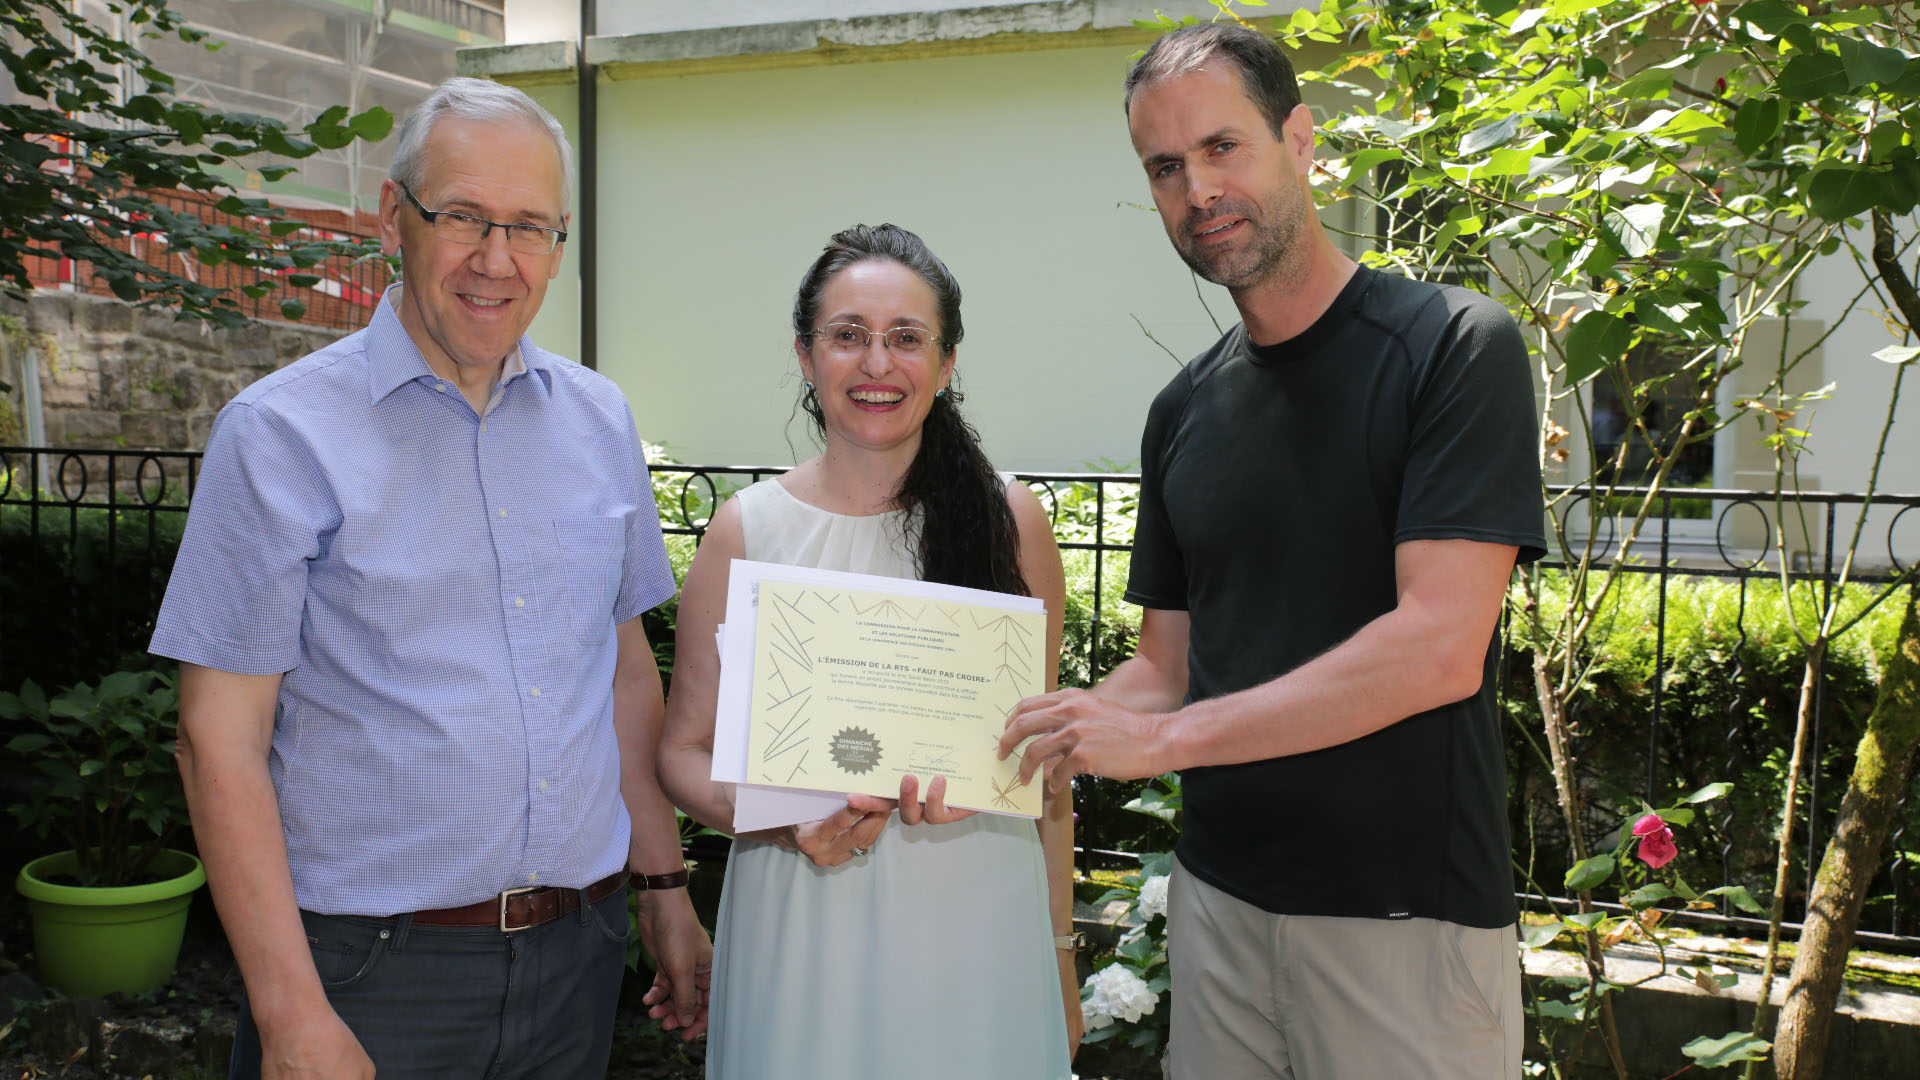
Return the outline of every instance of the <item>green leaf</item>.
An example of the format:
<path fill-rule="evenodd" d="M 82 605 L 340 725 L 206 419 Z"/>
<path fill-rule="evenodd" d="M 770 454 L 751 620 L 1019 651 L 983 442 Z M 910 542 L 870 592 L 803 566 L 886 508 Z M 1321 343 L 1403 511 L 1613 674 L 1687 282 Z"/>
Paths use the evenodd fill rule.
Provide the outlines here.
<path fill-rule="evenodd" d="M 1685 796 L 1681 801 L 1688 804 L 1698 804 L 1722 797 L 1733 790 L 1734 786 L 1731 782 L 1717 782 L 1705 786 Z"/>
<path fill-rule="evenodd" d="M 1353 155 L 1349 160 L 1345 183 L 1348 187 L 1359 182 L 1372 180 L 1374 171 L 1378 166 L 1387 162 L 1400 160 L 1404 158 L 1403 150 L 1391 147 L 1369 147 Z"/>
<path fill-rule="evenodd" d="M 54 744 L 54 740 L 47 735 L 36 733 L 26 733 L 15 737 L 6 744 L 7 750 L 12 753 L 25 755 L 37 752 Z"/>
<path fill-rule="evenodd" d="M 1784 103 L 1776 96 L 1750 98 L 1741 104 L 1735 114 L 1734 123 L 1736 144 L 1746 155 L 1755 155 L 1773 140 L 1783 126 L 1785 115 Z"/>
<path fill-rule="evenodd" d="M 1764 914 L 1765 910 L 1750 894 L 1744 885 L 1728 885 L 1706 890 L 1701 897 L 1724 896 L 1737 908 L 1752 914 Z"/>
<path fill-rule="evenodd" d="M 1869 134 L 1868 141 L 1872 160 L 1877 163 L 1884 162 L 1898 154 L 1906 140 L 1906 128 L 1897 121 L 1886 121 L 1875 126 Z"/>
<path fill-rule="evenodd" d="M 1638 100 L 1664 99 L 1670 96 L 1674 80 L 1673 71 L 1654 68 L 1647 68 L 1635 73 L 1620 84 L 1617 92 L 1621 97 Z"/>
<path fill-rule="evenodd" d="M 1630 205 L 1607 213 L 1603 219 L 1620 242 L 1621 250 L 1629 257 L 1640 258 L 1653 249 L 1657 240 L 1665 211 L 1664 205 L 1657 202 Z"/>
<path fill-rule="evenodd" d="M 1682 1053 L 1703 1068 L 1719 1068 L 1742 1062 L 1762 1060 L 1770 1053 L 1771 1042 L 1756 1037 L 1749 1031 L 1735 1031 L 1719 1037 L 1699 1036 L 1682 1047 Z"/>
<path fill-rule="evenodd" d="M 1568 333 L 1565 345 L 1567 367 L 1566 378 L 1569 385 L 1578 385 L 1624 356 L 1631 342 L 1632 328 L 1623 318 L 1595 310 L 1588 312 L 1574 324 Z"/>
<path fill-rule="evenodd" d="M 1796 54 L 1780 73 L 1773 88 L 1775 93 L 1790 100 L 1804 101 L 1846 92 L 1850 87 L 1850 82 L 1841 58 L 1823 52 Z"/>
<path fill-rule="evenodd" d="M 298 321 L 303 317 L 307 310 L 306 304 L 294 299 L 283 299 L 278 306 L 282 317 L 288 321 Z"/>
<path fill-rule="evenodd" d="M 1591 931 L 1597 928 L 1607 917 L 1605 911 L 1592 911 L 1584 913 L 1565 917 L 1563 922 L 1571 928 L 1583 931 Z"/>
<path fill-rule="evenodd" d="M 1643 886 L 1635 890 L 1625 898 L 1624 903 L 1635 911 L 1640 911 L 1652 906 L 1662 900 L 1672 898 L 1677 895 L 1673 890 L 1664 884 L 1655 882 Z"/>
<path fill-rule="evenodd" d="M 77 772 L 80 777 L 85 778 L 97 774 L 106 767 L 106 763 L 99 759 L 87 759 L 79 766 Z"/>
<path fill-rule="evenodd" d="M 1460 153 L 1464 156 L 1477 155 L 1510 141 L 1518 132 L 1518 118 L 1510 115 L 1474 129 L 1463 138 L 1460 144 Z"/>
<path fill-rule="evenodd" d="M 1663 819 L 1670 826 L 1683 826 L 1691 825 L 1694 819 L 1694 811 L 1685 807 L 1674 807 L 1660 812 Z"/>
<path fill-rule="evenodd" d="M 1736 9 L 1730 14 L 1732 18 L 1751 24 L 1769 36 L 1779 36 L 1788 26 L 1809 24 L 1810 19 L 1805 11 L 1792 6 L 1781 0 L 1755 0 Z"/>
<path fill-rule="evenodd" d="M 1616 868 L 1615 860 L 1611 854 L 1602 854 L 1577 862 L 1566 874 L 1564 879 L 1565 887 L 1576 893 L 1588 891 L 1610 879 Z"/>
<path fill-rule="evenodd" d="M 1520 937 L 1522 948 L 1532 951 L 1543 948 L 1556 939 L 1565 929 L 1564 924 L 1555 922 L 1523 927 Z"/>
<path fill-rule="evenodd" d="M 1802 188 L 1814 213 L 1830 221 L 1840 221 L 1859 216 L 1881 205 L 1891 194 L 1885 181 L 1886 172 L 1869 167 L 1827 161 L 1811 170 L 1802 181 Z"/>
<path fill-rule="evenodd" d="M 1877 360 L 1897 366 L 1912 362 L 1916 356 L 1920 356 L 1920 347 L 1900 346 L 1894 346 L 1890 345 L 1874 352 L 1872 356 Z"/>
<path fill-rule="evenodd" d="M 360 138 L 370 141 L 378 141 L 385 138 L 391 131 L 395 122 L 392 114 L 380 107 L 374 107 L 354 116 L 347 121 L 347 126 Z"/>
<path fill-rule="evenodd" d="M 101 702 L 119 702 L 145 689 L 146 677 L 141 674 L 127 671 L 115 671 L 102 678 L 99 684 L 98 692 Z"/>
<path fill-rule="evenodd" d="M 44 716 L 48 714 L 48 702 L 42 689 L 33 680 L 27 680 L 23 685 L 18 696 L 22 705 L 30 715 L 39 716 Z"/>
<path fill-rule="evenodd" d="M 1538 999 L 1529 1005 L 1529 1010 L 1541 1018 L 1575 1022 L 1583 1019 L 1581 1012 L 1569 1003 L 1553 999 Z"/>
<path fill-rule="evenodd" d="M 1873 84 L 1891 85 L 1899 81 L 1904 72 L 1909 57 L 1898 50 L 1872 44 L 1850 36 L 1836 36 L 1835 41 L 1850 88 L 1856 89 Z"/>

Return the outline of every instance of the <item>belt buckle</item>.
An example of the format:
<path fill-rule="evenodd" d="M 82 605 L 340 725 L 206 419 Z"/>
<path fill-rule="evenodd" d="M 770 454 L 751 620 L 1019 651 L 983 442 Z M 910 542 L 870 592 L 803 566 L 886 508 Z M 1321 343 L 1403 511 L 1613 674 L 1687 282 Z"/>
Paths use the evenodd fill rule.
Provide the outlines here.
<path fill-rule="evenodd" d="M 503 933 L 512 933 L 531 928 L 535 924 L 531 923 L 523 925 L 509 925 L 507 919 L 507 909 L 510 898 L 514 896 L 538 891 L 542 886 L 522 886 L 502 891 L 498 896 L 498 910 L 497 929 Z"/>

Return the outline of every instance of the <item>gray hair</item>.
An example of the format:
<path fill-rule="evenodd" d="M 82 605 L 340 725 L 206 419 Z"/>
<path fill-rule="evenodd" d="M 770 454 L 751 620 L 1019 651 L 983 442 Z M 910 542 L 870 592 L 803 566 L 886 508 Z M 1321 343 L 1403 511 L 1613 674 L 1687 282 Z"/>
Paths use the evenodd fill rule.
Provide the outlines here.
<path fill-rule="evenodd" d="M 561 125 L 551 114 L 520 89 L 483 79 L 453 76 L 441 84 L 403 121 L 388 178 L 417 192 L 424 181 L 425 150 L 433 125 L 443 117 L 489 122 L 522 121 L 542 127 L 553 139 L 562 169 L 562 210 L 571 202 L 573 187 L 573 154 Z"/>

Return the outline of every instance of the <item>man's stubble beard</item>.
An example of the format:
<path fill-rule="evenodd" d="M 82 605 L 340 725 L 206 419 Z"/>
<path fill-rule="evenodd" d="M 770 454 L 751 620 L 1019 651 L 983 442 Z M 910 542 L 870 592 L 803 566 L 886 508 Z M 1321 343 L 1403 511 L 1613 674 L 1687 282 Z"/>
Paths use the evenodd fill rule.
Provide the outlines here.
<path fill-rule="evenodd" d="M 1223 210 L 1243 218 L 1253 231 L 1252 243 L 1236 251 L 1222 253 L 1210 260 L 1200 254 L 1192 245 L 1190 225 L 1183 225 L 1181 235 L 1188 238 L 1187 244 L 1175 243 L 1176 251 L 1193 272 L 1208 281 L 1234 291 L 1247 289 L 1267 281 L 1277 274 L 1288 274 L 1301 249 L 1304 231 L 1299 204 L 1274 208 L 1270 224 L 1262 224 L 1261 219 L 1234 206 L 1221 207 L 1217 204 L 1206 211 L 1206 216 L 1217 217 Z"/>

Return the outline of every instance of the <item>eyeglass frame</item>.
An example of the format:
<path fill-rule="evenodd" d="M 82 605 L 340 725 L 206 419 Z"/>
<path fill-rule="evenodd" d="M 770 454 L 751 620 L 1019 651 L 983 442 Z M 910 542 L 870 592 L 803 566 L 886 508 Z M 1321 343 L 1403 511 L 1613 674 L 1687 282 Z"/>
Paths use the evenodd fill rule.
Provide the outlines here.
<path fill-rule="evenodd" d="M 471 243 L 476 246 L 485 242 L 492 229 L 499 228 L 508 239 L 508 248 L 512 250 L 511 239 L 514 229 L 531 230 L 551 234 L 556 238 L 546 252 L 520 252 L 524 254 L 552 254 L 568 237 L 567 230 L 538 225 L 501 223 L 462 212 L 427 209 L 405 183 L 398 183 L 399 187 L 430 227 L 437 229 L 437 218 L 446 217 L 481 223 L 483 227 L 481 235 Z"/>
<path fill-rule="evenodd" d="M 890 340 L 890 336 L 894 330 L 918 330 L 929 333 L 929 342 L 944 349 L 951 349 L 954 343 L 947 339 L 933 335 L 925 327 L 911 324 L 898 324 L 880 332 L 856 322 L 832 322 L 806 332 L 808 337 L 816 339 L 832 327 L 839 326 L 855 327 L 867 334 L 867 340 L 859 346 L 859 351 L 864 352 L 871 348 L 872 340 L 877 336 L 882 340 L 884 348 L 891 354 L 896 351 Z M 830 341 L 827 346 L 832 350 L 833 346 Z"/>

